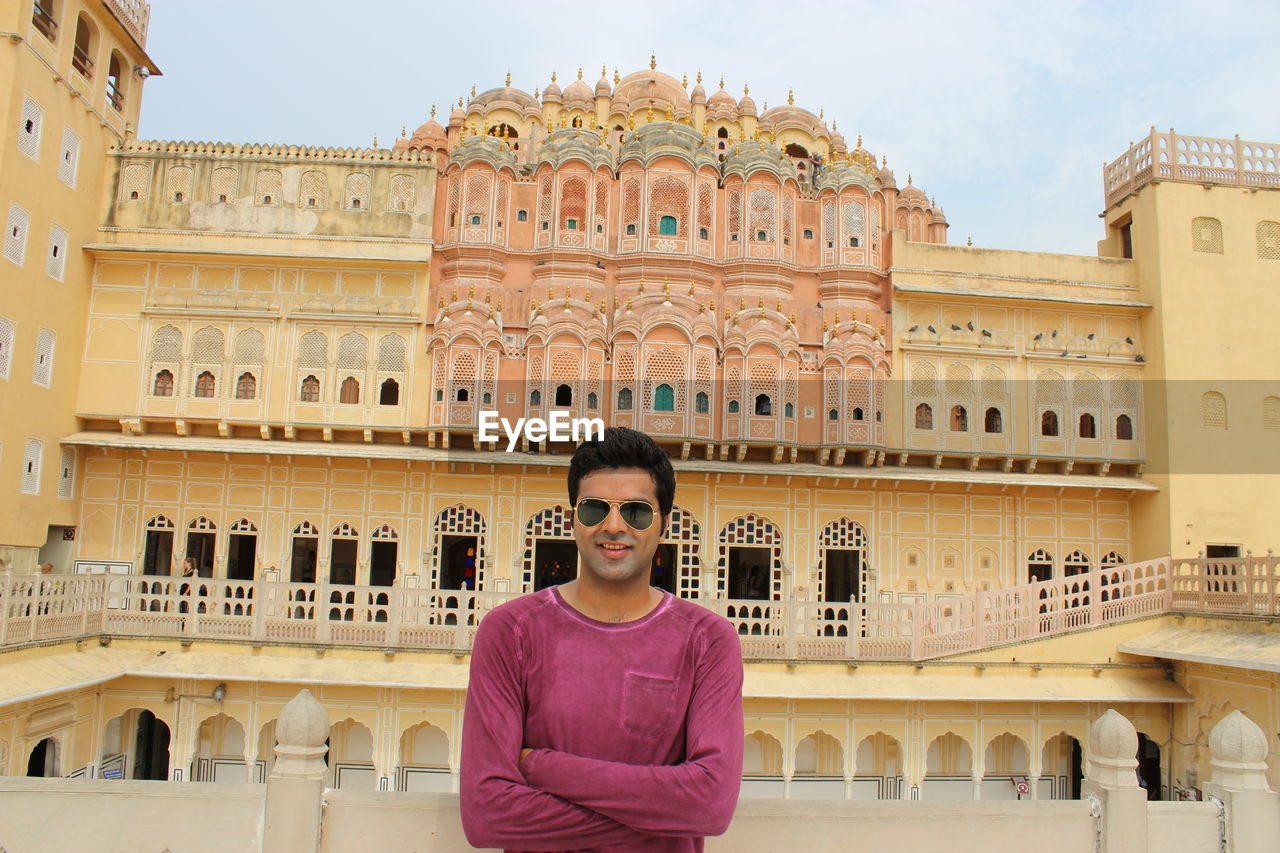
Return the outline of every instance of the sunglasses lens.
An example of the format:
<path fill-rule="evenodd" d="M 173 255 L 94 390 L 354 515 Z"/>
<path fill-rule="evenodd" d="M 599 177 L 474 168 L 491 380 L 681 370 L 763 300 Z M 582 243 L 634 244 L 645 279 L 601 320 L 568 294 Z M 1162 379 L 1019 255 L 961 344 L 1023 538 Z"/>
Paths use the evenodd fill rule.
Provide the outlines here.
<path fill-rule="evenodd" d="M 591 527 L 600 524 L 609 514 L 610 506 L 606 501 L 590 498 L 584 498 L 577 504 L 577 520 L 582 526 Z"/>
<path fill-rule="evenodd" d="M 639 531 L 647 529 L 653 523 L 654 513 L 652 507 L 646 503 L 638 501 L 632 501 L 621 504 L 620 511 L 623 521 L 634 529 Z"/>

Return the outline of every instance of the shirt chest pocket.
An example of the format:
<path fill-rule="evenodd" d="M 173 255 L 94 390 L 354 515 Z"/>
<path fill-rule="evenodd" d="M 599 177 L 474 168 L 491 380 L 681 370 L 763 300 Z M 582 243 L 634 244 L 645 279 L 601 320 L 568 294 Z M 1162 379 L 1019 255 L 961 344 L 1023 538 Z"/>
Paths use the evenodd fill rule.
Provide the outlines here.
<path fill-rule="evenodd" d="M 676 712 L 677 683 L 674 679 L 631 672 L 627 672 L 623 687 L 622 720 L 625 730 L 640 736 L 655 737 L 668 732 Z"/>

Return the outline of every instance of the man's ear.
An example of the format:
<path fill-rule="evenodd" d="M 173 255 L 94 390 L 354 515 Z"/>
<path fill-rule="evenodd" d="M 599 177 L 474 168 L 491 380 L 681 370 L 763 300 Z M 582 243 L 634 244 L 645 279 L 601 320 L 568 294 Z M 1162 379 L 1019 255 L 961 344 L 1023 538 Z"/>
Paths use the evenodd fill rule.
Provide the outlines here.
<path fill-rule="evenodd" d="M 669 532 L 670 513 L 665 515 L 662 515 L 662 526 L 660 532 L 660 539 L 666 539 Z"/>

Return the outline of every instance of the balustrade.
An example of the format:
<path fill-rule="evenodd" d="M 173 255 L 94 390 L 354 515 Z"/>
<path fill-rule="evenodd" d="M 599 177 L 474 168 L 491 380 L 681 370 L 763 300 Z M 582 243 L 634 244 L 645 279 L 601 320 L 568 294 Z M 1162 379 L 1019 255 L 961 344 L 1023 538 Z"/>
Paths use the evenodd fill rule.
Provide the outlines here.
<path fill-rule="evenodd" d="M 835 602 L 705 599 L 698 602 L 729 620 L 740 634 L 744 660 L 922 660 L 978 650 L 1171 611 L 1280 617 L 1280 560 L 1269 551 L 1265 557 L 1162 559 L 1097 569 L 1070 576 L 927 602 Z M 518 594 L 461 590 L 125 575 L 0 575 L 0 648 L 103 635 L 216 639 L 263 643 L 468 651 L 483 615 Z"/>

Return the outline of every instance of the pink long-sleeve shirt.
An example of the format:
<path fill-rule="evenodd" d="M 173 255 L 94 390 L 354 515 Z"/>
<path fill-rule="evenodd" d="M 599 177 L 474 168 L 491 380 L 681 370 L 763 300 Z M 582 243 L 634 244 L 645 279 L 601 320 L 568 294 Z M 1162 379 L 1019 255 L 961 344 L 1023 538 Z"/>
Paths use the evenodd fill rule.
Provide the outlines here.
<path fill-rule="evenodd" d="M 595 621 L 568 606 L 554 586 L 500 606 L 485 616 L 475 639 L 463 728 L 460 775 L 462 824 L 470 844 L 516 851 L 592 851 L 607 848 L 609 853 L 702 851 L 704 836 L 724 833 L 732 817 L 739 792 L 743 750 L 742 661 L 738 636 L 727 620 L 697 605 L 666 594 L 657 607 L 642 619 L 619 624 Z M 533 748 L 521 768 L 520 751 Z"/>

